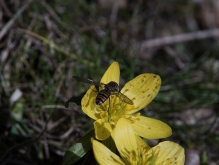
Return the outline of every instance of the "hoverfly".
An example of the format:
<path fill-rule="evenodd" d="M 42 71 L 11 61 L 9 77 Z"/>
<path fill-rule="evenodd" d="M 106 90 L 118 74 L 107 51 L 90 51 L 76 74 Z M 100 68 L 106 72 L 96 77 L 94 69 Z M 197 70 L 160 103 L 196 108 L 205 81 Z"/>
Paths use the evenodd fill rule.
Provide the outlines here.
<path fill-rule="evenodd" d="M 98 93 L 96 99 L 96 105 L 100 105 L 104 103 L 109 97 L 110 99 L 110 95 L 116 95 L 119 99 L 128 104 L 133 105 L 133 101 L 119 91 L 119 86 L 116 82 L 112 81 L 107 84 L 99 83 L 94 81 L 90 79 L 83 78 L 78 76 L 73 76 L 73 78 L 79 81 L 93 85 L 96 87 Z M 98 90 L 99 88 L 97 87 L 101 87 L 103 89 Z"/>

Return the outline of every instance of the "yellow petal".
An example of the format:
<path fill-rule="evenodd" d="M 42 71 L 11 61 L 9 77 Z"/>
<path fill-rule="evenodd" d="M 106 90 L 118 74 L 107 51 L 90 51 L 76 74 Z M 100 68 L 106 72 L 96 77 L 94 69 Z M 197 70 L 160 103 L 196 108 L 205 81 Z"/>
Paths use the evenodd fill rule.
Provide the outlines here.
<path fill-rule="evenodd" d="M 82 109 L 84 113 L 85 113 L 91 118 L 95 120 L 97 120 L 97 117 L 95 115 L 96 103 L 95 103 L 98 92 L 93 90 L 93 88 L 90 88 L 86 93 L 82 99 L 81 103 L 82 105 Z M 107 84 L 108 83 L 111 81 L 114 81 L 119 84 L 119 78 L 120 74 L 119 65 L 117 62 L 113 62 L 106 71 L 103 76 L 101 80 L 101 83 Z"/>
<path fill-rule="evenodd" d="M 184 149 L 179 145 L 176 143 L 169 141 L 165 141 L 160 143 L 156 146 L 152 148 L 153 152 L 154 153 L 158 153 L 157 157 L 156 158 L 155 164 L 165 164 L 167 161 L 169 164 L 170 165 L 184 165 L 185 159 Z"/>
<path fill-rule="evenodd" d="M 136 136 L 131 124 L 130 123 L 129 121 L 123 118 L 122 118 L 117 122 L 114 134 L 114 138 L 116 146 L 120 154 L 125 162 L 130 162 L 130 155 L 131 153 L 135 155 L 132 156 L 136 157 L 138 155 L 137 150 L 138 146 L 137 145 Z"/>
<path fill-rule="evenodd" d="M 117 155 L 112 152 L 106 147 L 101 143 L 95 140 L 92 140 L 93 149 L 94 155 L 97 161 L 100 165 L 125 165 L 121 159 Z"/>
<path fill-rule="evenodd" d="M 138 147 L 142 147 L 147 150 L 151 149 L 150 148 L 150 147 L 142 138 L 137 135 L 136 134 L 136 139 L 137 145 Z"/>
<path fill-rule="evenodd" d="M 107 84 L 111 81 L 113 81 L 117 83 L 118 84 L 119 84 L 120 72 L 119 64 L 117 62 L 113 62 L 108 68 L 104 74 L 101 80 L 101 83 Z"/>
<path fill-rule="evenodd" d="M 95 101 L 97 94 L 98 93 L 94 91 L 90 88 L 86 93 L 82 99 L 81 103 L 81 107 L 84 113 L 85 113 L 91 118 L 95 120 L 97 119 L 94 114 L 95 106 L 96 106 Z"/>
<path fill-rule="evenodd" d="M 169 137 L 172 133 L 172 131 L 170 127 L 165 123 L 159 120 L 154 119 L 146 117 L 141 116 L 137 116 L 138 120 L 135 120 L 133 124 L 132 122 L 133 129 L 134 129 L 136 134 L 142 137 L 149 139 L 157 139 Z"/>
<path fill-rule="evenodd" d="M 155 97 L 160 89 L 161 81 L 160 77 L 158 75 L 147 73 L 146 73 L 138 76 L 132 80 L 125 84 L 126 85 L 122 88 L 121 93 L 125 94 L 126 96 L 132 100 L 133 100 L 135 108 L 129 113 L 133 113 L 143 108 L 149 104 Z"/>
<path fill-rule="evenodd" d="M 108 138 L 111 134 L 112 130 L 110 123 L 104 121 L 106 120 L 103 119 L 99 119 L 94 122 L 95 135 L 98 140 L 104 140 Z"/>

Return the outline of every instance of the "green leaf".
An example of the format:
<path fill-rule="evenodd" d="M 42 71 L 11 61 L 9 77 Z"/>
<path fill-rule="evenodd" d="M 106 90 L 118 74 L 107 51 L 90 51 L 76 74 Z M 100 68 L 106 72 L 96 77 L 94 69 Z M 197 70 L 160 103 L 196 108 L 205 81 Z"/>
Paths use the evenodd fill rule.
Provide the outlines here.
<path fill-rule="evenodd" d="M 92 148 L 91 137 L 94 137 L 95 133 L 94 134 L 94 130 L 92 130 L 89 132 L 84 136 L 76 143 L 66 151 L 66 152 L 63 159 L 63 164 L 65 165 L 69 165 L 74 163 L 80 159 Z"/>
<path fill-rule="evenodd" d="M 73 102 L 80 106 L 81 106 L 81 100 L 86 93 L 86 92 L 87 91 L 83 92 L 78 96 L 72 96 L 69 100 L 65 102 L 65 107 L 68 108 L 69 104 L 69 102 Z"/>
<path fill-rule="evenodd" d="M 18 102 L 18 100 L 14 105 L 12 109 L 13 113 L 11 115 L 13 119 L 14 117 L 14 120 L 19 120 L 17 121 L 22 120 L 23 116 L 23 112 L 24 106 L 22 102 Z"/>
<path fill-rule="evenodd" d="M 117 149 L 114 141 L 111 136 L 105 140 L 102 141 L 103 144 L 113 152 L 116 154 L 117 153 Z"/>

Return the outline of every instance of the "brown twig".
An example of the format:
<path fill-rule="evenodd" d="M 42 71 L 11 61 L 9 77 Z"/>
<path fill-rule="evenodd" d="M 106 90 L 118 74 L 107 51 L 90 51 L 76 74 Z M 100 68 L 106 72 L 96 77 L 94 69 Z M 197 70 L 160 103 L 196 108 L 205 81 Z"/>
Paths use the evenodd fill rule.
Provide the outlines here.
<path fill-rule="evenodd" d="M 112 10 L 110 17 L 110 21 L 109 21 L 111 29 L 111 38 L 114 43 L 116 43 L 117 39 L 117 31 L 115 27 L 114 29 L 117 20 L 117 16 L 119 8 L 119 1 L 115 1 L 113 5 Z"/>
<path fill-rule="evenodd" d="M 62 26 L 68 30 L 72 33 L 76 33 L 75 29 L 74 29 L 65 23 L 64 22 L 63 23 L 61 19 L 56 13 L 46 2 L 47 1 L 38 1 L 41 2 L 41 3 L 47 10 L 50 15 Z"/>
<path fill-rule="evenodd" d="M 52 113 L 46 122 L 45 126 L 41 133 L 35 138 L 30 140 L 25 141 L 13 147 L 12 147 L 6 151 L 3 155 L 1 155 L 0 159 L 0 163 L 2 162 L 7 155 L 16 150 L 22 147 L 23 146 L 31 145 L 35 142 L 39 140 L 43 135 L 45 132 L 46 132 L 48 123 L 52 117 L 55 109 L 57 108 L 55 107 L 53 111 L 52 112 Z M 59 99 L 57 99 L 56 101 L 56 105 L 57 103 Z"/>
<path fill-rule="evenodd" d="M 0 6 L 2 6 L 2 8 L 5 12 L 7 16 L 11 17 L 13 14 L 12 13 L 7 6 L 4 1 L 5 0 L 0 0 Z"/>
<path fill-rule="evenodd" d="M 26 3 L 25 4 L 25 5 L 20 8 L 16 13 L 10 20 L 10 21 L 7 22 L 4 26 L 0 32 L 0 40 L 5 36 L 3 35 L 7 34 L 8 30 L 12 27 L 16 19 L 27 9 L 29 5 L 32 1 L 33 0 L 31 0 Z"/>
<path fill-rule="evenodd" d="M 145 50 L 146 49 L 150 48 L 163 46 L 173 44 L 184 42 L 188 42 L 188 41 L 204 39 L 209 38 L 218 38 L 219 36 L 219 29 L 209 29 L 211 30 L 200 31 L 188 33 L 178 34 L 173 36 L 169 36 L 165 37 L 152 39 L 144 41 L 141 43 L 135 44 L 134 47 L 139 47 L 140 44 L 141 49 L 140 47 L 141 52 Z"/>

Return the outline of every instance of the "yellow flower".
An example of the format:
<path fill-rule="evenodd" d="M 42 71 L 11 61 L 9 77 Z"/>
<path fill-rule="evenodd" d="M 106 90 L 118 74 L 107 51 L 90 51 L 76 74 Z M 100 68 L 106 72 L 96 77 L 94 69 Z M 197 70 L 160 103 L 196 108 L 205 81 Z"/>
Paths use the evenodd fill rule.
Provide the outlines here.
<path fill-rule="evenodd" d="M 132 126 L 135 132 L 135 134 L 148 139 L 153 139 L 166 138 L 172 134 L 171 128 L 166 124 L 158 120 L 146 117 L 140 116 L 140 113 L 135 113 L 137 112 L 149 104 L 155 97 L 160 89 L 161 81 L 160 77 L 157 75 L 149 73 L 145 73 L 138 76 L 132 80 L 125 84 L 121 91 L 121 93 L 133 101 L 133 105 L 127 103 L 123 101 L 115 95 L 111 95 L 104 103 L 100 105 L 96 105 L 95 101 L 97 96 L 98 92 L 94 90 L 94 86 L 90 88 L 82 99 L 82 110 L 90 117 L 95 120 L 94 124 L 95 134 L 96 138 L 100 140 L 104 140 L 109 137 L 116 126 L 118 121 L 122 118 L 126 119 Z M 104 74 L 101 80 L 101 84 L 108 84 L 111 80 L 119 84 L 120 72 L 119 65 L 117 62 L 113 62 Z M 100 90 L 105 86 L 101 85 Z"/>
<path fill-rule="evenodd" d="M 156 147 L 151 148 L 138 136 L 136 136 L 131 123 L 124 119 L 120 119 L 117 124 L 114 134 L 114 138 L 116 145 L 121 157 L 112 152 L 106 147 L 101 143 L 97 141 L 92 139 L 94 155 L 97 161 L 101 165 L 109 165 L 107 164 L 114 165 L 183 165 L 185 161 L 185 156 L 183 148 L 177 144 L 169 141 L 161 142 Z"/>

